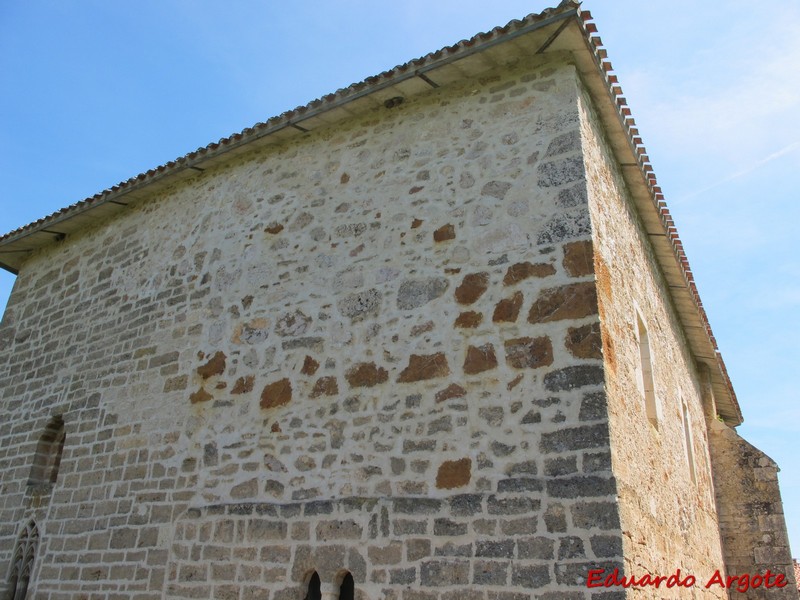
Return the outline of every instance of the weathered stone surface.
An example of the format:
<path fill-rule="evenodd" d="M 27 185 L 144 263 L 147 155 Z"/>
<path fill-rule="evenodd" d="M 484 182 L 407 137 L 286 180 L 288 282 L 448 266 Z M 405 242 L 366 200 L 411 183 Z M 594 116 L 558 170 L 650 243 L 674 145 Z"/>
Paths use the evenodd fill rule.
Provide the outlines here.
<path fill-rule="evenodd" d="M 514 293 L 511 298 L 501 299 L 496 305 L 493 313 L 492 322 L 514 322 L 516 321 L 523 302 L 523 293 L 518 291 Z"/>
<path fill-rule="evenodd" d="M 399 375 L 398 382 L 403 383 L 414 382 L 447 376 L 450 372 L 445 355 L 442 352 L 430 355 L 420 355 L 412 354 L 409 358 L 409 364 Z"/>
<path fill-rule="evenodd" d="M 247 393 L 253 390 L 255 381 L 255 376 L 249 375 L 237 379 L 230 393 L 235 395 Z"/>
<path fill-rule="evenodd" d="M 467 534 L 468 527 L 467 523 L 459 523 L 447 518 L 438 518 L 434 520 L 434 535 L 441 536 L 459 536 Z"/>
<path fill-rule="evenodd" d="M 454 323 L 454 327 L 459 328 L 476 328 L 482 321 L 483 316 L 482 313 L 473 311 L 467 311 L 459 314 Z"/>
<path fill-rule="evenodd" d="M 451 461 L 446 461 L 439 466 L 436 479 L 436 487 L 442 489 L 452 489 L 465 486 L 469 483 L 471 476 L 472 460 L 467 458 Z"/>
<path fill-rule="evenodd" d="M 586 425 L 577 427 L 569 427 L 558 431 L 541 434 L 540 449 L 543 453 L 568 451 L 602 447 L 607 446 L 609 437 L 607 424 Z"/>
<path fill-rule="evenodd" d="M 475 549 L 475 557 L 481 557 L 504 558 L 511 558 L 514 556 L 515 546 L 514 540 L 488 540 L 484 541 L 477 541 Z"/>
<path fill-rule="evenodd" d="M 513 285 L 529 278 L 541 278 L 556 274 L 555 267 L 549 263 L 531 263 L 527 261 L 520 263 L 516 263 L 507 268 L 503 281 L 504 286 Z"/>
<path fill-rule="evenodd" d="M 589 498 L 597 496 L 613 495 L 616 491 L 616 485 L 613 478 L 606 478 L 594 476 L 576 476 L 578 477 L 561 478 L 547 481 L 547 492 L 550 497 L 557 498 Z"/>
<path fill-rule="evenodd" d="M 235 344 L 241 344 L 256 345 L 265 341 L 269 335 L 269 320 L 262 318 L 257 318 L 249 321 L 237 324 L 235 328 L 231 341 Z"/>
<path fill-rule="evenodd" d="M 303 335 L 307 331 L 312 319 L 297 308 L 296 310 L 285 313 L 279 317 L 276 323 L 275 331 L 279 336 L 286 337 L 293 337 Z"/>
<path fill-rule="evenodd" d="M 499 200 L 503 199 L 512 185 L 511 183 L 500 181 L 491 181 L 486 183 L 481 190 L 482 195 L 493 197 Z"/>
<path fill-rule="evenodd" d="M 226 364 L 226 355 L 221 351 L 217 351 L 205 364 L 197 368 L 197 372 L 202 378 L 207 379 L 213 376 L 222 374 L 225 372 Z"/>
<path fill-rule="evenodd" d="M 512 585 L 524 587 L 527 589 L 535 589 L 549 584 L 551 580 L 548 567 L 546 565 L 530 566 L 526 566 L 515 564 L 512 567 Z"/>
<path fill-rule="evenodd" d="M 469 274 L 464 277 L 460 285 L 456 288 L 454 293 L 456 300 L 459 304 L 471 304 L 478 300 L 487 289 L 489 281 L 489 273 L 484 272 Z"/>
<path fill-rule="evenodd" d="M 204 402 L 206 402 L 213 399 L 213 396 L 209 393 L 202 387 L 190 395 L 190 402 L 193 404 Z"/>
<path fill-rule="evenodd" d="M 607 419 L 608 415 L 606 398 L 605 392 L 599 391 L 585 394 L 582 400 L 579 415 L 580 421 L 589 421 Z"/>
<path fill-rule="evenodd" d="M 307 375 L 314 375 L 319 367 L 319 362 L 318 362 L 310 356 L 306 355 L 304 361 L 301 371 L 302 374 Z"/>
<path fill-rule="evenodd" d="M 437 403 L 443 402 L 452 398 L 458 398 L 466 395 L 466 390 L 462 387 L 455 383 L 448 385 L 448 387 L 438 391 L 435 395 L 435 399 Z"/>
<path fill-rule="evenodd" d="M 463 368 L 464 372 L 468 374 L 475 374 L 495 368 L 497 365 L 497 361 L 493 345 L 489 342 L 478 347 L 474 346 L 469 346 L 467 352 Z"/>
<path fill-rule="evenodd" d="M 567 333 L 566 346 L 573 356 L 580 358 L 589 358 L 602 359 L 602 340 L 599 322 L 575 328 L 569 328 Z"/>
<path fill-rule="evenodd" d="M 420 567 L 420 581 L 423 586 L 431 587 L 435 587 L 455 585 L 463 585 L 469 583 L 470 562 L 463 560 L 443 560 L 435 560 L 423 561 Z"/>
<path fill-rule="evenodd" d="M 555 541 L 550 538 L 540 536 L 521 539 L 517 541 L 518 553 L 518 557 L 524 559 L 551 560 L 555 558 Z"/>
<path fill-rule="evenodd" d="M 235 499 L 252 498 L 258 495 L 259 488 L 257 479 L 251 479 L 234 486 L 231 489 L 231 497 Z"/>
<path fill-rule="evenodd" d="M 324 376 L 319 378 L 318 378 L 310 394 L 311 399 L 322 396 L 330 396 L 338 394 L 339 390 L 336 376 Z"/>
<path fill-rule="evenodd" d="M 596 314 L 598 309 L 594 282 L 584 282 L 543 290 L 531 307 L 528 317 L 528 322 L 534 324 L 569 319 L 577 319 Z"/>
<path fill-rule="evenodd" d="M 546 389 L 554 392 L 574 389 L 579 387 L 602 384 L 604 381 L 604 372 L 602 367 L 593 365 L 576 365 L 556 370 L 545 375 L 544 384 Z"/>
<path fill-rule="evenodd" d="M 504 342 L 506 361 L 509 366 L 520 369 L 525 368 L 537 368 L 553 364 L 553 354 L 552 345 L 548 337 L 543 336 L 536 338 L 527 337 L 510 339 Z"/>
<path fill-rule="evenodd" d="M 593 274 L 594 270 L 593 261 L 594 257 L 593 252 L 593 245 L 591 240 L 583 240 L 581 241 L 571 242 L 564 245 L 564 256 L 562 264 L 569 275 L 575 277 L 579 277 Z"/>
<path fill-rule="evenodd" d="M 611 557 L 621 557 L 623 552 L 622 541 L 619 537 L 610 535 L 597 535 L 591 537 L 590 542 L 592 551 L 596 557 L 602 558 Z"/>
<path fill-rule="evenodd" d="M 591 221 L 588 213 L 584 210 L 576 210 L 566 213 L 558 214 L 549 218 L 543 225 L 536 239 L 537 245 L 557 243 L 572 239 L 584 237 L 591 233 Z"/>
<path fill-rule="evenodd" d="M 567 529 L 566 512 L 563 505 L 558 503 L 549 504 L 544 515 L 544 519 L 548 533 L 554 533 L 565 532 Z"/>
<path fill-rule="evenodd" d="M 453 516 L 472 516 L 482 512 L 482 496 L 478 494 L 459 494 L 449 497 L 450 511 Z"/>
<path fill-rule="evenodd" d="M 456 238 L 455 228 L 452 224 L 448 224 L 439 228 L 433 232 L 433 238 L 435 242 L 441 242 L 454 239 Z"/>
<path fill-rule="evenodd" d="M 382 294 L 376 289 L 372 288 L 364 291 L 348 295 L 340 301 L 338 307 L 341 314 L 352 319 L 354 323 L 370 317 L 378 316 L 381 305 Z"/>
<path fill-rule="evenodd" d="M 569 152 L 580 150 L 581 144 L 580 131 L 574 130 L 569 132 L 556 136 L 550 143 L 544 156 L 546 158 Z"/>
<path fill-rule="evenodd" d="M 537 169 L 538 179 L 538 185 L 541 187 L 550 187 L 559 186 L 583 179 L 585 174 L 582 156 L 576 156 L 540 163 Z"/>
<path fill-rule="evenodd" d="M 372 362 L 359 363 L 352 367 L 345 373 L 345 377 L 351 387 L 372 387 L 388 380 L 388 372 L 383 368 L 376 365 Z"/>
<path fill-rule="evenodd" d="M 422 306 L 443 295 L 448 286 L 448 280 L 443 277 L 431 277 L 423 279 L 406 280 L 401 283 L 397 298 L 397 307 L 402 310 L 411 310 Z"/>
<path fill-rule="evenodd" d="M 291 382 L 286 378 L 282 379 L 266 385 L 262 392 L 261 396 L 260 405 L 262 409 L 269 409 L 288 404 L 292 398 L 292 389 Z"/>
<path fill-rule="evenodd" d="M 472 583 L 481 586 L 503 586 L 507 584 L 509 563 L 508 561 L 484 561 L 475 561 L 473 569 L 473 578 Z M 466 600 L 470 597 L 460 592 L 453 596 L 454 600 Z M 476 590 L 476 599 L 482 600 L 483 596 Z"/>
<path fill-rule="evenodd" d="M 324 521 L 317 524 L 316 531 L 316 536 L 318 540 L 323 541 L 335 540 L 346 539 L 344 540 L 360 539 L 362 535 L 362 527 L 355 520 L 344 520 Z"/>
<path fill-rule="evenodd" d="M 617 505 L 612 502 L 606 501 L 604 502 L 579 502 L 571 506 L 572 521 L 574 526 L 578 528 L 585 529 L 597 528 L 606 530 L 619 529 L 619 514 Z"/>

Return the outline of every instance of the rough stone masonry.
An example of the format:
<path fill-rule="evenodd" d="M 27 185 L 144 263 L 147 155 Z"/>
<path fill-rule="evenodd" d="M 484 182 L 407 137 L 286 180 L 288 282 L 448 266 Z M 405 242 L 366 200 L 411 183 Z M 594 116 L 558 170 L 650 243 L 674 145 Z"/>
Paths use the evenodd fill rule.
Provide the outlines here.
<path fill-rule="evenodd" d="M 28 596 L 51 600 L 191 598 L 301 600 L 315 571 L 323 598 L 337 598 L 344 575 L 352 574 L 356 598 L 411 600 L 559 600 L 657 597 L 649 590 L 587 589 L 588 569 L 671 574 L 677 566 L 699 574 L 725 567 L 707 432 L 710 398 L 595 107 L 573 53 L 525 54 L 407 99 L 358 111 L 346 120 L 267 147 L 254 147 L 189 178 L 166 185 L 120 214 L 34 252 L 20 271 L 2 326 L 0 457 L 0 576 L 11 572 L 15 541 L 24 523 L 36 522 L 39 539 Z M 649 326 L 661 421 L 650 427 L 637 384 L 636 310 Z M 31 483 L 31 466 L 45 430 L 57 415 L 65 433 L 56 482 Z M 691 598 L 728 598 L 726 590 L 695 587 Z M 694 478 L 689 476 L 685 438 L 689 433 L 696 462 Z M 675 590 L 659 590 L 659 597 L 688 597 Z"/>

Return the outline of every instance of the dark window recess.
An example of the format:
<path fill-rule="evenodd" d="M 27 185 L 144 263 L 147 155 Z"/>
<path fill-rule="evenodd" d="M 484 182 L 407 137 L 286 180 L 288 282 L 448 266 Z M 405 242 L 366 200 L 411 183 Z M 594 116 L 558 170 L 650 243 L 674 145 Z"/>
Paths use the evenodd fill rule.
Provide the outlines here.
<path fill-rule="evenodd" d="M 309 581 L 308 588 L 306 595 L 304 600 L 321 600 L 320 579 L 316 571 L 312 575 Z"/>
<path fill-rule="evenodd" d="M 65 427 L 63 417 L 59 415 L 50 419 L 37 445 L 29 477 L 28 484 L 32 486 L 44 484 L 52 484 L 56 482 L 62 456 L 65 440 Z"/>
<path fill-rule="evenodd" d="M 342 582 L 340 587 L 339 596 L 339 600 L 354 600 L 354 580 L 351 574 L 347 573 Z"/>

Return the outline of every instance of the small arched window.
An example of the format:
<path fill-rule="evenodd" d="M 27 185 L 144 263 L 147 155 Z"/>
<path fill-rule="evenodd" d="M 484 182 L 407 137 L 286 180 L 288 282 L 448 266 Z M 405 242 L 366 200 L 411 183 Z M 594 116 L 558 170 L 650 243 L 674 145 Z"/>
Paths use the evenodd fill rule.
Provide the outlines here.
<path fill-rule="evenodd" d="M 315 570 L 309 580 L 307 592 L 304 600 L 321 600 L 321 588 L 320 590 L 321 582 L 319 576 Z"/>
<path fill-rule="evenodd" d="M 354 580 L 351 574 L 348 572 L 344 577 L 340 586 L 339 595 L 339 600 L 354 600 Z"/>
<path fill-rule="evenodd" d="M 28 481 L 28 485 L 52 484 L 56 482 L 60 465 L 65 439 L 65 427 L 62 415 L 58 415 L 50 419 L 37 445 Z"/>
<path fill-rule="evenodd" d="M 638 371 L 638 384 L 640 391 L 644 397 L 645 408 L 647 418 L 654 427 L 658 428 L 659 414 L 655 393 L 655 389 L 649 337 L 647 329 L 641 317 L 637 313 L 637 326 L 640 361 Z"/>
<path fill-rule="evenodd" d="M 34 521 L 29 521 L 19 536 L 17 540 L 12 560 L 12 567 L 10 577 L 9 596 L 10 600 L 22 600 L 26 599 L 39 537 L 38 529 Z"/>

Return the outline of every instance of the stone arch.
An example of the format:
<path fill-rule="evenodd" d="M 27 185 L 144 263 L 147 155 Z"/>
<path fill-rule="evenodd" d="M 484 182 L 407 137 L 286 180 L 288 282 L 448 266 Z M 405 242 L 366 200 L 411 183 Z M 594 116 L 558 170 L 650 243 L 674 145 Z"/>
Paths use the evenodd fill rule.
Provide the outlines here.
<path fill-rule="evenodd" d="M 13 600 L 25 600 L 28 595 L 28 590 L 33 568 L 35 554 L 39 538 L 39 533 L 35 522 L 31 519 L 20 533 L 17 539 L 14 551 L 9 579 L 9 592 L 8 599 Z"/>
<path fill-rule="evenodd" d="M 50 419 L 38 441 L 28 480 L 28 485 L 54 484 L 57 479 L 65 441 L 65 424 L 62 415 L 56 415 Z"/>

